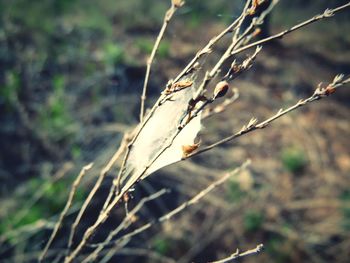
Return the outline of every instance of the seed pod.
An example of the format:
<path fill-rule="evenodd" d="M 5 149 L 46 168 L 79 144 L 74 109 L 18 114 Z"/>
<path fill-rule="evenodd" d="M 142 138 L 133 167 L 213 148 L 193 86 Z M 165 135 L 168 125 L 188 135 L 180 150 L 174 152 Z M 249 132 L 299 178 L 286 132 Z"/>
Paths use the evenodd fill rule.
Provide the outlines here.
<path fill-rule="evenodd" d="M 216 86 L 214 90 L 214 95 L 213 99 L 220 98 L 218 97 L 223 97 L 227 92 L 229 88 L 229 85 L 227 81 L 220 81 Z"/>

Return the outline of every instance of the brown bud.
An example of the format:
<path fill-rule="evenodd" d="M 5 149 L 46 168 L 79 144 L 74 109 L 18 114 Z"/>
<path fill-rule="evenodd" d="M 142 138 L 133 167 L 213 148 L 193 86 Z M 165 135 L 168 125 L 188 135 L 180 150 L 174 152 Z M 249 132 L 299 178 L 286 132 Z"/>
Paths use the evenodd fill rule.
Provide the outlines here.
<path fill-rule="evenodd" d="M 197 62 L 193 65 L 193 69 L 198 70 L 201 68 L 200 64 L 201 63 Z"/>
<path fill-rule="evenodd" d="M 191 86 L 192 86 L 193 82 L 194 81 L 188 80 L 183 80 L 178 82 L 177 82 L 173 84 L 174 89 L 178 88 L 182 89 L 180 88 L 187 88 Z"/>
<path fill-rule="evenodd" d="M 252 5 L 248 11 L 249 16 L 250 15 L 254 15 L 256 12 L 257 7 L 261 4 L 259 0 L 253 0 Z"/>
<path fill-rule="evenodd" d="M 197 149 L 198 149 L 198 148 L 200 144 L 201 143 L 195 143 L 197 144 L 187 145 L 183 145 L 182 147 L 183 157 L 186 157 Z"/>
<path fill-rule="evenodd" d="M 184 5 L 185 2 L 182 0 L 172 0 L 172 4 L 177 8 L 178 8 Z"/>
<path fill-rule="evenodd" d="M 123 201 L 126 203 L 128 203 L 129 199 L 129 197 L 128 193 L 125 193 L 123 196 Z"/>
<path fill-rule="evenodd" d="M 325 91 L 325 95 L 328 96 L 334 93 L 335 93 L 336 89 L 336 88 L 330 85 L 326 87 Z"/>
<path fill-rule="evenodd" d="M 225 96 L 225 95 L 227 92 L 229 88 L 229 85 L 227 81 L 220 81 L 216 86 L 214 90 L 214 97 L 213 97 L 214 99 Z"/>
<path fill-rule="evenodd" d="M 135 215 L 131 215 L 130 218 L 131 223 L 135 223 L 138 219 L 139 218 Z"/>
<path fill-rule="evenodd" d="M 234 60 L 231 65 L 231 69 L 230 69 L 232 73 L 238 73 L 241 69 L 241 65 L 237 65 L 236 62 L 236 60 Z"/>
<path fill-rule="evenodd" d="M 261 32 L 262 30 L 260 28 L 256 28 L 252 35 L 254 37 L 258 36 Z"/>

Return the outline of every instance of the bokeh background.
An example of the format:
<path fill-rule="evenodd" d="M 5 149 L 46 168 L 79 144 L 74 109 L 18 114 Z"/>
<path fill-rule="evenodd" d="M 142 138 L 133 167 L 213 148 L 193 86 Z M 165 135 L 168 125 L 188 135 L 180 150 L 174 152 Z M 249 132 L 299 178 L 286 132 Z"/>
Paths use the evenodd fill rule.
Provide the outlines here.
<path fill-rule="evenodd" d="M 146 62 L 170 1 L 150 0 L 43 0 L 37 1 L 15 0 L 1 0 L 0 5 L 0 257 L 0 262 L 33 262 L 47 240 L 59 213 L 65 204 L 70 185 L 83 165 L 94 161 L 94 167 L 79 189 L 73 206 L 49 254 L 54 256 L 65 244 L 69 227 L 81 204 L 94 183 L 98 172 L 117 148 L 123 133 L 138 122 L 139 102 Z M 265 245 L 264 253 L 242 260 L 248 262 L 348 262 L 350 255 L 350 195 L 349 90 L 345 87 L 329 98 L 308 106 L 281 119 L 265 130 L 255 132 L 189 161 L 168 167 L 158 172 L 137 187 L 129 206 L 134 206 L 140 198 L 164 187 L 172 189 L 172 193 L 141 210 L 136 226 L 160 216 L 197 193 L 221 175 L 233 169 L 250 157 L 253 162 L 250 168 L 207 196 L 203 201 L 169 221 L 139 235 L 112 259 L 121 262 L 204 262 L 225 257 L 239 248 L 243 250 L 253 248 L 261 242 Z M 262 119 L 310 94 L 320 81 L 331 81 L 336 73 L 350 74 L 350 12 L 346 10 L 335 17 L 307 27 L 265 47 L 251 70 L 232 83 L 240 92 L 240 99 L 224 113 L 205 121 L 201 136 L 202 144 L 209 144 L 239 129 L 252 117 Z M 160 47 L 151 75 L 148 106 L 150 106 L 169 79 L 175 76 L 205 43 L 238 16 L 243 1 L 217 1 L 188 0 L 175 16 Z M 269 20 L 269 31 L 273 34 L 315 14 L 348 1 L 293 1 L 281 0 Z M 79 234 L 94 220 L 117 170 L 112 170 L 85 216 Z M 116 209 L 112 216 L 90 243 L 97 242 L 114 227 L 124 215 L 123 209 Z M 217 51 L 225 50 L 222 44 Z"/>

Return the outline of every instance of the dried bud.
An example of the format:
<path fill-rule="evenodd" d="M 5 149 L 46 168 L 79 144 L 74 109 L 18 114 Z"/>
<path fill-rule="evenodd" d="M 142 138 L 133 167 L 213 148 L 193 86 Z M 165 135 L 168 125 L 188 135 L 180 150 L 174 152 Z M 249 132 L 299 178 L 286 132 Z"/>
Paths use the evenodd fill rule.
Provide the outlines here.
<path fill-rule="evenodd" d="M 262 31 L 261 28 L 256 28 L 252 35 L 253 37 L 257 37 L 261 32 Z"/>
<path fill-rule="evenodd" d="M 184 145 L 182 146 L 183 158 L 187 157 L 189 155 L 197 149 L 198 149 L 198 148 L 200 144 L 200 142 L 192 145 Z"/>
<path fill-rule="evenodd" d="M 199 62 L 196 62 L 193 66 L 192 68 L 195 70 L 199 70 L 201 67 Z"/>
<path fill-rule="evenodd" d="M 130 217 L 130 221 L 131 223 L 135 223 L 138 219 L 139 218 L 135 215 L 131 215 Z"/>
<path fill-rule="evenodd" d="M 127 193 L 126 192 L 123 196 L 123 201 L 126 203 L 128 203 L 129 199 L 129 194 Z"/>
<path fill-rule="evenodd" d="M 172 85 L 174 89 L 178 89 L 178 88 L 182 89 L 183 88 L 187 88 L 191 86 L 192 86 L 193 82 L 194 81 L 188 80 L 184 80 L 177 82 Z"/>
<path fill-rule="evenodd" d="M 249 16 L 250 15 L 254 15 L 256 12 L 257 7 L 261 4 L 259 0 L 253 0 L 252 5 L 248 11 Z"/>
<path fill-rule="evenodd" d="M 182 0 L 172 0 L 172 4 L 177 8 L 178 8 L 184 5 L 185 2 Z"/>
<path fill-rule="evenodd" d="M 334 86 L 328 85 L 325 90 L 325 95 L 328 96 L 334 93 L 335 93 L 336 89 Z"/>
<path fill-rule="evenodd" d="M 220 81 L 216 86 L 214 90 L 214 95 L 213 99 L 220 98 L 218 97 L 223 97 L 227 92 L 229 88 L 229 85 L 227 81 Z"/>
<path fill-rule="evenodd" d="M 248 9 L 248 14 L 251 16 L 255 14 L 256 10 L 255 8 L 251 7 L 252 8 Z"/>
<path fill-rule="evenodd" d="M 231 65 L 231 70 L 230 68 L 231 73 L 238 73 L 241 69 L 241 65 L 237 65 L 236 60 L 234 60 Z"/>
<path fill-rule="evenodd" d="M 173 84 L 173 79 L 172 79 L 168 80 L 168 81 L 166 85 L 167 88 L 170 88 Z"/>

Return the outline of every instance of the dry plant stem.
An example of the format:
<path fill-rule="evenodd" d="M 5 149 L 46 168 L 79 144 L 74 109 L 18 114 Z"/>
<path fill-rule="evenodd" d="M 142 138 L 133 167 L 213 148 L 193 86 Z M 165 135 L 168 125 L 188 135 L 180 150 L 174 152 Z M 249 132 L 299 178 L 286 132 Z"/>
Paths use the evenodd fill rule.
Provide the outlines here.
<path fill-rule="evenodd" d="M 100 225 L 104 223 L 108 217 L 110 213 L 116 204 L 121 200 L 123 196 L 137 180 L 139 178 L 147 171 L 148 167 L 146 167 L 139 177 L 133 180 L 133 181 L 128 188 L 118 194 L 108 206 L 105 210 L 102 210 L 94 224 L 88 228 L 85 232 L 81 241 L 75 249 L 68 255 L 66 257 L 64 262 L 67 263 L 72 262 L 79 253 L 84 246 L 86 245 L 88 240 L 97 229 Z M 152 164 L 155 160 L 155 159 L 159 157 L 159 154 L 152 162 Z"/>
<path fill-rule="evenodd" d="M 137 128 L 133 131 L 131 135 L 129 134 L 125 134 L 125 136 L 123 140 L 124 144 L 123 145 L 123 152 L 126 150 L 120 169 L 117 176 L 113 181 L 113 183 L 110 188 L 109 193 L 105 201 L 102 209 L 100 212 L 100 214 L 104 212 L 110 203 L 112 199 L 115 195 L 117 195 L 120 190 L 120 184 L 121 176 L 123 172 L 126 162 L 127 159 L 131 149 L 132 145 L 136 139 L 136 138 L 138 134 L 136 135 L 130 143 L 128 143 L 130 140 L 134 135 L 133 134 L 137 131 L 138 133 Z"/>
<path fill-rule="evenodd" d="M 156 52 L 158 49 L 163 36 L 169 22 L 174 14 L 178 8 L 178 7 L 173 4 L 172 4 L 170 8 L 167 11 L 164 17 L 163 24 L 157 38 L 152 50 L 151 54 L 147 61 L 147 66 L 146 71 L 141 98 L 140 118 L 140 122 L 144 121 L 143 120 L 145 108 L 145 104 L 147 89 L 150 74 L 152 63 L 156 54 Z"/>
<path fill-rule="evenodd" d="M 228 257 L 217 261 L 213 261 L 209 263 L 227 263 L 231 262 L 236 259 L 251 255 L 256 254 L 261 252 L 263 248 L 263 244 L 259 244 L 256 248 L 240 253 L 238 249 L 237 249 L 235 253 L 234 253 Z"/>
<path fill-rule="evenodd" d="M 139 176 L 135 177 L 129 182 L 128 186 L 124 191 L 124 193 L 119 193 L 108 206 L 100 215 L 94 224 L 88 228 L 84 234 L 83 238 L 79 244 L 76 248 L 71 254 L 66 257 L 65 262 L 67 263 L 72 261 L 86 244 L 88 240 L 100 225 L 108 218 L 109 214 L 113 208 L 121 199 L 123 195 L 140 178 L 147 170 L 149 166 L 147 166 L 143 172 Z M 150 119 L 164 97 L 165 96 L 161 96 L 150 112 L 140 125 L 136 129 L 136 134 L 133 139 L 128 145 L 124 160 L 117 179 L 120 185 L 120 180 L 125 168 L 125 164 L 130 152 L 132 146 L 135 141 L 143 128 L 148 121 Z M 328 17 L 335 12 L 339 11 L 345 8 L 350 6 L 350 1 L 348 4 L 334 9 L 326 12 L 318 17 L 313 18 L 292 28 L 293 31 L 306 25 L 326 17 Z M 171 146 L 167 146 L 153 159 L 150 166 L 166 149 Z M 232 52 L 231 55 L 238 53 L 237 50 Z M 178 134 L 177 132 L 172 139 L 172 142 Z M 274 38 L 264 41 L 267 42 L 273 40 Z M 290 30 L 287 30 L 287 33 L 283 33 L 285 34 L 291 32 Z M 254 42 L 259 43 L 252 46 L 257 46 L 260 42 Z M 248 49 L 247 45 L 245 48 Z M 223 143 L 227 141 L 221 142 Z M 210 147 L 212 148 L 216 146 Z"/>
<path fill-rule="evenodd" d="M 205 88 L 209 83 L 215 75 L 215 74 L 226 60 L 230 57 L 229 54 L 232 49 L 235 47 L 231 45 L 226 51 L 225 53 L 217 64 L 218 68 L 216 70 L 215 68 L 210 72 L 206 72 L 206 74 L 199 88 L 198 88 L 196 96 L 199 96 L 205 89 Z M 262 47 L 258 46 L 253 54 L 243 61 L 244 62 L 240 65 L 240 69 L 239 72 L 236 72 L 231 75 L 230 76 L 231 68 L 228 72 L 228 73 L 222 78 L 228 80 L 226 81 L 231 81 L 231 80 L 250 68 L 258 53 L 261 51 Z M 204 102 L 192 115 L 189 119 L 190 120 L 198 116 L 199 113 L 203 111 L 206 106 L 211 103 L 216 99 L 212 98 L 214 99 L 209 99 Z M 182 120 L 188 116 L 186 115 L 185 115 Z M 250 29 L 249 29 L 245 32 L 248 33 Z M 244 38 L 243 34 L 240 39 Z M 253 24 L 251 24 L 251 29 L 253 26 Z"/>
<path fill-rule="evenodd" d="M 115 255 L 117 251 L 119 251 L 125 247 L 129 242 L 130 241 L 129 239 L 125 239 L 124 242 L 122 242 L 115 246 L 107 252 L 105 256 L 98 262 L 101 263 L 106 263 L 110 262 L 110 259 Z"/>
<path fill-rule="evenodd" d="M 99 215 L 99 219 L 100 218 L 104 215 L 108 216 L 108 215 L 110 211 L 119 201 L 122 196 L 123 195 L 119 194 L 120 190 L 120 188 L 121 178 L 124 172 L 125 168 L 126 162 L 128 158 L 132 147 L 139 135 L 143 128 L 151 117 L 155 111 L 159 106 L 159 104 L 162 100 L 164 96 L 160 96 L 160 97 L 155 104 L 143 122 L 140 123 L 133 131 L 131 136 L 132 140 L 127 144 L 125 154 L 118 174 L 116 178 L 114 179 L 107 198 Z M 111 200 L 114 195 L 115 197 L 113 203 Z M 98 223 L 96 220 L 95 225 Z M 101 223 L 103 223 L 104 219 Z"/>
<path fill-rule="evenodd" d="M 153 115 L 153 114 L 160 105 L 161 101 L 167 96 L 165 95 L 161 95 L 148 114 L 143 120 L 134 130 L 131 137 L 132 139 L 128 144 L 126 148 L 126 151 L 118 174 L 113 183 L 116 186 L 112 186 L 110 193 L 111 197 L 110 195 L 108 198 L 112 197 L 111 192 L 113 195 L 114 191 L 114 187 L 116 187 L 117 191 L 116 190 L 117 195 L 119 193 L 121 189 L 120 188 L 121 178 L 125 170 L 125 165 L 130 153 L 132 147 L 142 130 Z M 102 211 L 105 212 L 107 209 L 110 200 L 106 200 L 109 202 L 106 202 Z M 117 203 L 116 201 L 115 204 Z"/>
<path fill-rule="evenodd" d="M 233 50 L 238 46 L 239 46 L 241 42 L 250 32 L 255 25 L 255 24 L 254 20 L 244 32 L 243 34 L 239 35 L 239 31 L 244 20 L 248 14 L 247 11 L 249 7 L 251 1 L 247 1 L 243 11 L 243 15 L 238 22 L 238 25 L 235 34 L 232 39 L 232 41 L 230 45 L 226 50 L 214 67 L 208 72 L 206 72 L 205 76 L 200 85 L 198 89 L 195 97 L 196 97 L 202 94 L 202 93 L 213 78 L 214 78 L 225 61 L 231 57 L 232 50 Z"/>
<path fill-rule="evenodd" d="M 236 20 L 218 35 L 210 40 L 206 46 L 200 50 L 190 62 L 184 69 L 173 81 L 173 83 L 178 81 L 192 69 L 195 64 L 202 55 L 210 53 L 213 46 L 215 44 L 223 37 L 227 34 L 235 30 L 237 26 L 243 18 L 243 12 Z M 128 157 L 133 144 L 144 127 L 155 111 L 161 104 L 161 102 L 168 96 L 161 95 L 156 102 L 149 113 L 146 118 L 143 118 L 142 122 L 136 127 L 132 141 L 129 144 L 125 155 L 124 160 L 119 173 L 116 180 L 119 187 L 120 185 L 120 181 L 122 173 L 123 174 L 126 161 Z"/>
<path fill-rule="evenodd" d="M 210 53 L 213 45 L 219 41 L 222 37 L 236 29 L 237 29 L 237 25 L 241 24 L 245 16 L 244 12 L 229 26 L 218 35 L 209 41 L 209 43 L 201 50 L 197 54 L 178 76 L 173 80 L 173 83 L 177 82 L 180 78 L 187 74 L 195 64 L 201 56 L 205 54 Z M 132 146 L 138 137 L 138 136 L 148 121 L 152 116 L 156 109 L 160 106 L 162 101 L 168 96 L 165 95 L 161 95 L 145 119 L 143 119 L 141 123 L 136 127 L 132 141 L 128 145 L 126 153 L 118 175 L 115 182 L 119 191 L 120 185 L 121 177 L 124 172 L 125 165 L 131 150 Z M 248 7 L 248 2 L 247 5 Z"/>
<path fill-rule="evenodd" d="M 210 53 L 213 46 L 227 34 L 230 33 L 238 28 L 239 24 L 242 23 L 244 17 L 244 13 L 242 11 L 242 14 L 232 23 L 220 33 L 209 41 L 205 47 L 201 49 L 189 63 L 180 73 L 173 81 L 174 83 L 176 82 L 190 71 L 191 69 L 199 59 L 201 57 L 206 54 Z"/>
<path fill-rule="evenodd" d="M 78 176 L 73 183 L 71 189 L 69 193 L 69 196 L 65 206 L 59 217 L 59 219 L 55 225 L 55 226 L 49 240 L 46 245 L 40 256 L 38 261 L 41 262 L 44 258 L 58 231 L 63 221 L 63 220 L 71 206 L 74 196 L 79 185 L 83 177 L 86 173 L 93 165 L 92 163 L 89 164 L 83 167 Z"/>
<path fill-rule="evenodd" d="M 257 19 L 256 23 L 258 24 L 256 25 L 260 25 L 264 23 L 264 20 L 266 17 L 273 9 L 279 2 L 281 0 L 271 0 L 269 6 L 265 11 L 264 10 L 261 14 Z M 247 36 L 243 41 L 242 45 L 245 45 L 249 43 L 252 38 L 256 36 L 253 31 L 252 33 Z M 263 0 L 265 1 L 267 0 Z"/>
<path fill-rule="evenodd" d="M 276 114 L 262 122 L 258 123 L 256 119 L 252 118 L 247 125 L 243 126 L 243 127 L 240 131 L 217 142 L 203 148 L 193 153 L 188 155 L 181 160 L 185 160 L 210 150 L 243 135 L 258 129 L 263 129 L 267 127 L 270 123 L 274 121 L 288 113 L 316 100 L 318 100 L 327 96 L 334 92 L 335 90 L 337 88 L 350 82 L 350 78 L 343 80 L 344 75 L 337 75 L 334 79 L 332 83 L 331 83 L 325 88 L 318 87 L 313 94 L 313 95 L 306 99 L 299 100 L 296 104 L 284 110 L 280 109 Z M 334 90 L 330 91 L 330 89 L 334 89 Z"/>
<path fill-rule="evenodd" d="M 104 242 L 99 244 L 95 250 L 87 257 L 82 261 L 83 263 L 90 262 L 94 261 L 105 246 L 107 244 L 111 242 L 114 236 L 115 237 L 121 230 L 125 229 L 131 225 L 136 214 L 145 204 L 146 203 L 160 197 L 161 196 L 168 192 L 165 188 L 145 198 L 141 199 L 141 200 L 128 214 L 119 225 L 116 229 L 111 232 L 110 233 L 107 238 Z"/>
<path fill-rule="evenodd" d="M 243 34 L 239 35 L 239 31 L 243 22 L 246 17 L 248 13 L 248 9 L 251 1 L 247 1 L 242 14 L 243 14 L 238 21 L 238 25 L 237 25 L 235 34 L 232 39 L 230 46 L 229 46 L 216 64 L 211 70 L 206 72 L 205 76 L 198 88 L 194 97 L 197 98 L 203 94 L 207 86 L 210 82 L 216 75 L 219 71 L 224 62 L 231 57 L 231 53 L 234 48 L 240 45 L 242 40 L 248 35 L 255 25 L 255 21 L 254 20 L 244 32 Z M 197 117 L 198 113 L 202 111 L 207 105 L 213 102 L 213 100 L 208 100 L 203 103 L 189 119 L 190 120 Z M 250 60 L 253 61 L 258 53 L 261 49 L 259 46 L 256 51 L 252 56 Z M 181 123 L 186 118 L 186 114 L 180 122 Z M 244 70 L 248 69 L 247 66 Z"/>
<path fill-rule="evenodd" d="M 239 98 L 239 92 L 237 88 L 233 89 L 234 94 L 229 99 L 223 100 L 225 101 L 212 108 L 208 108 L 202 112 L 202 120 L 214 116 L 212 115 L 218 114 L 223 112 L 232 104 Z"/>
<path fill-rule="evenodd" d="M 227 181 L 231 177 L 235 176 L 245 169 L 251 164 L 250 160 L 246 160 L 242 165 L 231 172 L 225 174 L 217 180 L 212 183 L 207 187 L 200 192 L 189 200 L 185 202 L 173 210 L 154 221 L 146 224 L 125 235 L 116 241 L 116 243 L 122 242 L 126 239 L 129 239 L 138 234 L 148 229 L 157 223 L 161 223 L 172 218 L 174 216 L 178 214 L 185 209 L 199 202 L 203 198 L 210 192 Z"/>
<path fill-rule="evenodd" d="M 142 256 L 149 258 L 151 261 L 149 262 L 153 262 L 172 263 L 176 263 L 177 261 L 168 257 L 162 255 L 158 253 L 147 249 L 137 248 L 124 248 L 118 251 L 119 256 L 120 255 L 124 255 L 131 256 L 131 255 Z"/>
<path fill-rule="evenodd" d="M 292 27 L 279 33 L 263 39 L 244 46 L 235 50 L 231 51 L 231 56 L 235 55 L 253 47 L 269 42 L 273 40 L 281 38 L 286 35 L 305 26 L 306 26 L 320 20 L 332 17 L 334 14 L 343 10 L 350 7 L 350 2 L 348 2 L 348 3 L 333 9 L 327 9 L 321 14 L 315 16 Z"/>
<path fill-rule="evenodd" d="M 96 182 L 93 188 L 84 202 L 73 224 L 72 225 L 69 237 L 68 244 L 68 252 L 71 247 L 73 242 L 74 234 L 79 223 L 85 211 L 92 199 L 95 194 L 101 185 L 108 172 L 120 157 L 121 155 L 125 150 L 127 139 L 127 135 L 125 135 L 118 150 L 115 153 L 107 164 L 102 170 L 97 181 Z"/>
<path fill-rule="evenodd" d="M 125 165 L 128 157 L 130 153 L 132 145 L 133 145 L 145 124 L 147 120 L 143 123 L 141 123 L 140 127 L 136 133 L 133 139 L 128 145 L 127 151 L 126 153 L 121 167 L 117 179 L 117 184 L 118 190 L 117 195 L 113 201 L 108 205 L 105 210 L 103 210 L 98 219 L 93 226 L 91 226 L 92 231 L 93 231 L 106 220 L 110 212 L 116 204 L 120 201 L 124 194 L 128 192 L 128 191 L 147 171 L 150 166 L 172 145 L 175 139 L 181 131 L 179 128 L 174 135 L 170 139 L 168 144 L 158 151 L 158 152 L 154 157 L 145 167 L 140 174 L 132 177 L 127 183 L 124 190 L 121 192 L 120 185 L 121 175 L 123 174 Z M 149 119 L 151 114 L 149 114 L 147 118 Z M 156 105 L 153 109 L 154 109 L 158 106 Z M 181 124 L 181 120 L 179 124 Z M 84 242 L 86 243 L 86 239 Z"/>
<path fill-rule="evenodd" d="M 114 180 L 110 188 L 109 193 L 106 199 L 102 208 L 101 212 L 104 211 L 105 211 L 105 210 L 110 203 L 111 200 L 113 196 L 114 196 L 117 189 L 117 185 L 114 182 Z"/>

